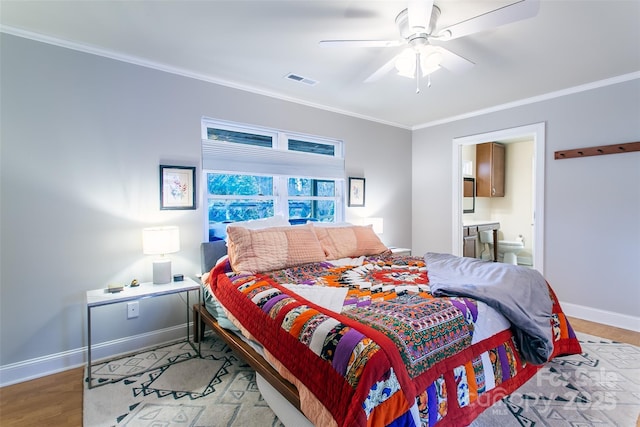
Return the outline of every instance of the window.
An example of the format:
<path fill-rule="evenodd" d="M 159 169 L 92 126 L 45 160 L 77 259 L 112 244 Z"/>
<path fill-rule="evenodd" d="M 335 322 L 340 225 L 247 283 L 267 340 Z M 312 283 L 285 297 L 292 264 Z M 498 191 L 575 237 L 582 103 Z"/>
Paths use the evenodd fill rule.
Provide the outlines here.
<path fill-rule="evenodd" d="M 213 128 L 207 128 L 207 138 L 211 140 L 223 141 L 265 147 L 272 147 L 272 137 L 268 135 L 259 135 Z"/>
<path fill-rule="evenodd" d="M 287 202 L 288 210 L 288 218 L 291 223 L 306 223 L 308 220 L 322 222 L 336 222 L 336 184 L 335 180 L 325 180 L 296 177 L 298 178 L 288 178 L 287 190 L 288 198 Z"/>
<path fill-rule="evenodd" d="M 292 151 L 306 152 L 310 153 L 314 153 L 333 156 L 335 155 L 335 145 L 317 143 L 313 142 L 303 141 L 290 139 L 288 142 L 288 149 Z"/>
<path fill-rule="evenodd" d="M 227 223 L 272 217 L 277 214 L 284 216 L 292 224 L 300 224 L 308 221 L 331 222 L 341 222 L 344 216 L 344 165 L 342 141 L 303 135 L 227 122 L 203 119 L 202 126 L 203 173 L 205 182 L 207 214 L 206 225 L 209 240 L 224 238 Z"/>

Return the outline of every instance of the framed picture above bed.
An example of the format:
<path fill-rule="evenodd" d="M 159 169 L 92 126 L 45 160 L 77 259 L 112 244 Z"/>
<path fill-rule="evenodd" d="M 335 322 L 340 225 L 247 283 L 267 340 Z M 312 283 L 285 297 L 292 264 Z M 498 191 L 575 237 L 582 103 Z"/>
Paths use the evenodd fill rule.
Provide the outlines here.
<path fill-rule="evenodd" d="M 361 178 L 349 177 L 349 184 L 348 207 L 365 207 L 365 179 Z"/>
<path fill-rule="evenodd" d="M 183 210 L 196 209 L 195 200 L 195 167 L 160 165 L 160 210 Z"/>

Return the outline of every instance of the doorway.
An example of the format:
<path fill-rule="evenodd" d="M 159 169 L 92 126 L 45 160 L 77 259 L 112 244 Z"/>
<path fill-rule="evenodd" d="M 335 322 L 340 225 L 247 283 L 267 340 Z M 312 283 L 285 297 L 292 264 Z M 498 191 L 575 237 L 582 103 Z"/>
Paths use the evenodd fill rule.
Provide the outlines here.
<path fill-rule="evenodd" d="M 534 163 L 533 168 L 533 209 L 532 216 L 533 220 L 532 233 L 533 237 L 532 250 L 533 268 L 544 274 L 544 165 L 545 143 L 545 123 L 535 124 L 453 139 L 453 153 L 452 157 L 453 163 L 453 201 L 452 242 L 453 254 L 462 255 L 462 233 L 463 223 L 462 219 L 463 181 L 462 147 L 468 145 L 474 145 L 490 141 L 500 142 L 505 144 L 519 142 L 527 140 L 533 141 Z"/>

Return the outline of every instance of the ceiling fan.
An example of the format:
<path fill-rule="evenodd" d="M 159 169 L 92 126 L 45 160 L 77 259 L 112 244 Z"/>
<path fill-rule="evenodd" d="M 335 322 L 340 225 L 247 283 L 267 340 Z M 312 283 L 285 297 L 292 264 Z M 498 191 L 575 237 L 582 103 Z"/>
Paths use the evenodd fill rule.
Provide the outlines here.
<path fill-rule="evenodd" d="M 320 46 L 371 47 L 407 47 L 369 76 L 364 82 L 375 82 L 395 67 L 400 75 L 416 79 L 416 93 L 420 92 L 420 77 L 428 77 L 430 86 L 430 74 L 442 67 L 456 73 L 461 73 L 474 66 L 474 63 L 440 46 L 433 45 L 430 41 L 448 41 L 535 16 L 539 8 L 539 0 L 521 0 L 461 22 L 442 28 L 436 28 L 441 14 L 440 8 L 431 0 L 410 0 L 407 7 L 397 15 L 395 21 L 401 37 L 395 40 L 320 40 Z"/>

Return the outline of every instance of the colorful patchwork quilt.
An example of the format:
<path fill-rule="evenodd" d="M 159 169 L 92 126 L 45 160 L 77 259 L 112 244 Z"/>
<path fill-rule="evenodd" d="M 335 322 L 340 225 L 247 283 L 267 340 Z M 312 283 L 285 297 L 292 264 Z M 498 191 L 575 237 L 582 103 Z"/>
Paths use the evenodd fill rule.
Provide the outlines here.
<path fill-rule="evenodd" d="M 305 391 L 300 393 L 302 411 L 316 425 L 357 426 L 451 426 L 467 425 L 484 410 L 513 391 L 533 376 L 540 366 L 529 363 L 522 357 L 511 329 L 507 327 L 486 333 L 487 317 L 501 315 L 479 301 L 465 297 L 433 297 L 429 287 L 428 266 L 421 257 L 379 255 L 344 263 L 319 262 L 265 273 L 239 274 L 231 272 L 228 263 L 218 264 L 210 273 L 209 286 L 232 320 L 247 336 L 262 345 L 269 360 L 280 372 Z M 548 291 L 554 306 L 548 327 L 553 331 L 554 347 L 552 357 L 580 352 L 580 346 L 550 286 Z"/>

